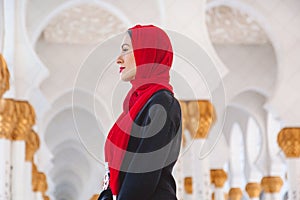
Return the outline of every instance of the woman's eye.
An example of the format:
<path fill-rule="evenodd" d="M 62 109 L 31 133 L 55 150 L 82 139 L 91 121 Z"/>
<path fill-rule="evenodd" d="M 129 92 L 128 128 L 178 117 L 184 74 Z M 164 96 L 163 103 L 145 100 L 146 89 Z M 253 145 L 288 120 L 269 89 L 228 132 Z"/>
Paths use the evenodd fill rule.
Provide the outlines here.
<path fill-rule="evenodd" d="M 128 49 L 123 49 L 123 51 L 128 51 Z"/>

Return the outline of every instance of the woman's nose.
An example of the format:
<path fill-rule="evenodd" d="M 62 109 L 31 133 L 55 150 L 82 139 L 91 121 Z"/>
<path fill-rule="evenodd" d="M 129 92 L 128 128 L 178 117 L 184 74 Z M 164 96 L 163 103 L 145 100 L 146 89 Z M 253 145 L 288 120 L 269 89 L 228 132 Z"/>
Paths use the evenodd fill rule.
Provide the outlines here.
<path fill-rule="evenodd" d="M 119 57 L 118 56 L 116 63 L 118 64 L 122 64 L 123 62 L 123 60 Z"/>

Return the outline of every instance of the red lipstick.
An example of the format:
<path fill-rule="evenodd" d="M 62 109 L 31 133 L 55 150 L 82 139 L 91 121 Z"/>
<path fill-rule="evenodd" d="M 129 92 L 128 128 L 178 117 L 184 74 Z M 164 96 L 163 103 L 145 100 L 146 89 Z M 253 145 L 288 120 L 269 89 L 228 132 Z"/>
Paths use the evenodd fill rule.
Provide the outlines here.
<path fill-rule="evenodd" d="M 120 71 L 120 73 L 126 68 L 122 66 L 121 65 L 119 73 Z"/>

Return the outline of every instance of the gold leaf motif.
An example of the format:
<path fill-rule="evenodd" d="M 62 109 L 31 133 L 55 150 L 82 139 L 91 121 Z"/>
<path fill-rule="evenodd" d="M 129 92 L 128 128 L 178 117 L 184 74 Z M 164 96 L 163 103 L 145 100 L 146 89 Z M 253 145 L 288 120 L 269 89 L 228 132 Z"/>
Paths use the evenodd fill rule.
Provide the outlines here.
<path fill-rule="evenodd" d="M 192 183 L 193 185 L 192 181 L 192 177 L 185 177 L 184 180 L 184 187 L 187 194 L 192 194 L 193 192 Z"/>
<path fill-rule="evenodd" d="M 185 101 L 179 101 L 181 109 L 182 117 L 181 115 L 182 127 L 182 143 L 184 147 L 186 144 L 186 139 L 185 130 L 187 126 L 188 115 L 187 110 L 187 106 Z"/>
<path fill-rule="evenodd" d="M 261 191 L 261 187 L 260 183 L 249 183 L 245 186 L 247 187 L 245 188 L 250 198 L 255 198 L 259 197 Z"/>
<path fill-rule="evenodd" d="M 261 180 L 261 185 L 263 189 L 266 193 L 276 193 L 280 192 L 281 188 L 283 184 L 283 182 L 281 178 L 282 177 L 276 176 L 266 176 L 268 177 L 263 177 L 262 182 Z"/>
<path fill-rule="evenodd" d="M 18 119 L 17 118 L 15 105 L 15 101 L 11 99 L 0 99 L 0 138 L 5 138 L 11 140 L 12 138 L 12 133 L 16 125 Z"/>
<path fill-rule="evenodd" d="M 278 143 L 281 148 L 285 154 L 287 158 L 299 158 L 300 156 L 300 128 L 296 128 L 289 127 L 291 128 L 283 128 L 278 135 L 277 140 Z"/>
<path fill-rule="evenodd" d="M 213 106 L 209 101 L 205 100 L 197 100 L 193 101 L 189 101 L 187 104 L 188 117 L 187 128 L 193 138 L 201 139 L 205 139 L 207 136 L 211 127 L 215 121 L 216 117 L 215 112 Z"/>
<path fill-rule="evenodd" d="M 38 171 L 36 166 L 33 162 L 32 165 L 32 188 L 34 192 L 40 192 L 44 195 L 48 188 L 47 180 L 46 179 L 46 175 L 43 173 Z"/>
<path fill-rule="evenodd" d="M 4 58 L 1 53 L 0 55 L 0 98 L 2 98 L 3 94 L 7 91 L 9 90 L 9 80 L 10 76 L 5 59 Z"/>
<path fill-rule="evenodd" d="M 212 183 L 218 188 L 222 188 L 224 185 L 227 179 L 227 176 L 226 172 L 222 169 L 211 169 L 210 172 L 211 183 Z"/>
<path fill-rule="evenodd" d="M 40 145 L 39 137 L 37 133 L 33 130 L 31 130 L 28 135 L 27 139 L 26 140 L 26 155 L 25 160 L 29 162 L 33 162 L 34 153 L 37 151 Z"/>
<path fill-rule="evenodd" d="M 232 200 L 241 200 L 242 198 L 242 190 L 239 188 L 231 188 L 229 192 L 229 198 Z"/>
<path fill-rule="evenodd" d="M 32 106 L 26 101 L 15 101 L 16 111 L 18 121 L 12 133 L 12 139 L 15 140 L 26 140 L 27 137 L 31 129 L 35 122 L 35 112 Z"/>

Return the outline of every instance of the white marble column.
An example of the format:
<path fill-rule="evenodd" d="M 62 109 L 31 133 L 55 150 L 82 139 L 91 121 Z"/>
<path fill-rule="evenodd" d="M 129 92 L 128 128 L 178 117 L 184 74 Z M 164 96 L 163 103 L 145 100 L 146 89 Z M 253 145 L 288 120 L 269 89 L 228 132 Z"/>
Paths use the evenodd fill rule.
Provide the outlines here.
<path fill-rule="evenodd" d="M 283 151 L 286 157 L 287 167 L 287 175 L 289 186 L 288 194 L 289 200 L 299 200 L 300 198 L 300 144 L 300 128 L 296 128 L 292 127 L 294 128 L 286 128 L 282 129 L 278 135 L 278 143 L 281 148 Z"/>
<path fill-rule="evenodd" d="M 191 164 L 192 166 L 193 184 L 192 189 L 193 187 L 193 200 L 211 200 L 210 175 L 210 167 L 209 160 L 208 156 L 200 159 L 200 153 L 209 133 L 209 131 L 215 119 L 215 114 L 213 106 L 209 101 L 205 100 L 194 100 L 192 101 L 188 101 L 187 106 L 187 113 L 188 117 L 187 124 L 187 128 L 190 134 L 192 139 L 190 149 L 191 147 L 191 156 L 192 160 Z"/>
<path fill-rule="evenodd" d="M 264 191 L 264 200 L 281 200 L 280 193 L 281 188 L 283 184 L 283 182 L 280 176 L 266 176 L 265 178 L 264 176 L 261 182 L 261 185 Z"/>
<path fill-rule="evenodd" d="M 193 168 L 191 156 L 191 149 L 190 149 L 187 147 L 182 149 L 184 153 L 182 157 L 183 171 L 182 170 L 183 175 L 184 189 L 183 199 L 192 199 L 193 192 L 192 188 L 193 182 L 193 175 L 192 170 Z"/>
<path fill-rule="evenodd" d="M 281 198 L 279 193 L 265 193 L 264 196 L 264 200 L 281 200 Z"/>
<path fill-rule="evenodd" d="M 198 158 L 200 157 L 200 151 L 202 146 L 205 141 L 205 139 L 195 139 L 191 147 L 192 151 L 192 155 L 193 175 L 193 199 L 198 200 L 198 199 L 209 200 L 211 199 L 210 180 L 210 168 L 209 161 L 208 157 L 202 159 Z"/>
<path fill-rule="evenodd" d="M 35 192 L 34 195 L 35 196 L 34 200 L 45 200 L 43 198 L 43 194 L 40 192 Z"/>
<path fill-rule="evenodd" d="M 224 193 L 223 188 L 215 188 L 214 195 L 215 198 L 213 199 L 218 200 L 225 200 L 224 195 Z"/>
<path fill-rule="evenodd" d="M 3 46 L 4 40 L 4 29 L 5 31 L 4 26 L 4 19 L 2 16 L 0 19 L 0 52 L 3 52 L 3 47 L 4 45 Z M 1 0 L 0 3 L 0 13 L 4 13 L 4 9 L 3 0 Z"/>
<path fill-rule="evenodd" d="M 12 144 L 11 152 L 12 166 L 12 200 L 24 200 L 25 191 L 24 188 L 23 184 L 19 184 L 25 182 L 24 176 L 25 162 L 25 141 L 17 140 L 19 141 L 13 141 Z"/>
<path fill-rule="evenodd" d="M 223 188 L 225 183 L 227 179 L 227 173 L 222 169 L 211 169 L 210 171 L 211 183 L 215 186 L 214 191 L 214 199 L 217 200 L 223 200 L 225 199 L 224 194 Z"/>
<path fill-rule="evenodd" d="M 5 97 L 15 98 L 15 78 L 14 74 L 15 54 L 15 30 L 17 26 L 15 26 L 16 22 L 15 15 L 15 0 L 2 0 L 3 10 L 3 16 L 5 21 L 3 25 L 3 27 L 5 31 L 2 38 L 0 40 L 4 39 L 3 40 L 2 44 L 3 52 L 2 51 L 4 57 L 5 57 L 10 74 L 10 89 L 6 92 Z M 10 34 L 5 34 L 5 33 L 9 33 Z"/>
<path fill-rule="evenodd" d="M 16 114 L 18 121 L 12 132 L 12 144 L 11 148 L 12 170 L 12 200 L 24 200 L 25 192 L 25 188 L 23 184 L 19 184 L 25 182 L 25 169 L 26 147 L 26 141 L 31 130 L 31 128 L 35 122 L 35 115 L 33 107 L 26 101 L 15 101 L 15 108 Z"/>
<path fill-rule="evenodd" d="M 11 199 L 11 184 L 12 182 L 11 177 L 11 173 L 12 157 L 11 159 L 12 132 L 16 124 L 17 120 L 15 109 L 15 105 L 14 100 L 10 99 L 2 99 L 1 97 L 0 102 L 0 199 Z M 2 73 L 1 80 L 0 84 L 5 84 L 3 79 L 7 79 L 7 86 L 8 84 L 8 79 L 9 74 L 4 73 L 4 77 Z M 4 58 L 0 55 L 0 60 L 1 64 L 0 67 L 6 68 Z M 4 91 L 0 89 L 0 98 Z"/>
<path fill-rule="evenodd" d="M 181 117 L 182 129 L 182 138 L 181 147 L 178 160 L 177 161 L 176 166 L 176 170 L 175 175 L 176 173 L 177 189 L 177 196 L 178 200 L 182 200 L 186 198 L 184 198 L 185 192 L 185 184 L 184 165 L 185 161 L 184 160 L 185 152 L 187 144 L 187 137 L 189 133 L 188 132 L 186 129 L 188 117 L 186 101 L 179 101 L 181 109 L 181 113 L 182 113 Z"/>
<path fill-rule="evenodd" d="M 287 172 L 289 187 L 288 196 L 289 194 L 289 200 L 299 200 L 300 198 L 300 158 L 287 158 Z"/>
<path fill-rule="evenodd" d="M 7 139 L 1 138 L 0 141 L 0 181 L 0 200 L 4 200 L 11 199 L 11 190 L 10 192 L 11 179 L 10 174 L 11 176 L 11 159 L 10 155 L 11 141 Z"/>
<path fill-rule="evenodd" d="M 246 191 L 248 194 L 250 200 L 259 200 L 261 189 L 260 183 L 256 182 L 249 182 L 246 186 Z"/>
<path fill-rule="evenodd" d="M 25 164 L 24 174 L 24 178 L 25 182 L 24 183 L 25 195 L 25 199 L 28 199 L 29 200 L 34 198 L 32 186 L 32 163 L 26 161 Z"/>

